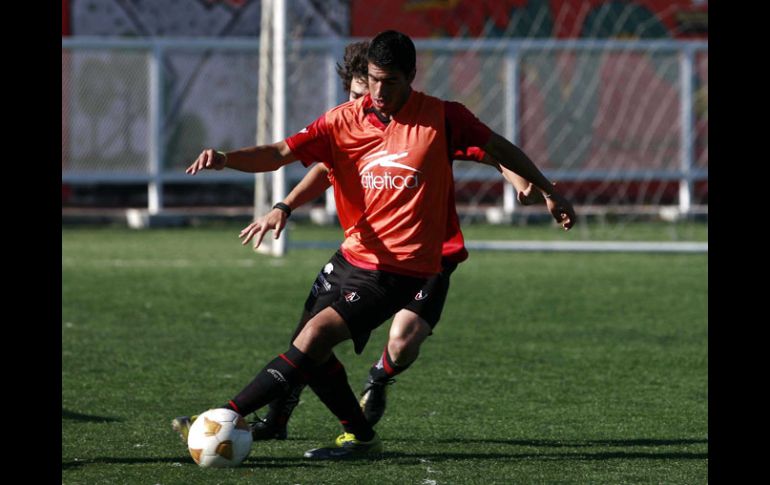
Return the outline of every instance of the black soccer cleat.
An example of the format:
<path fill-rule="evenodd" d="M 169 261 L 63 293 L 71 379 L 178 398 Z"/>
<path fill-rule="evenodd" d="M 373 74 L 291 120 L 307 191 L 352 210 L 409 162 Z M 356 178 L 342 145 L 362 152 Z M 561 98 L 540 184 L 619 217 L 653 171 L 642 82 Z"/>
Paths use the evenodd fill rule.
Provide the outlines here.
<path fill-rule="evenodd" d="M 257 420 L 249 423 L 252 431 L 252 437 L 254 441 L 265 440 L 286 440 L 288 435 L 286 424 L 280 425 L 274 422 L 268 422 L 268 420 L 259 418 L 258 416 L 254 416 Z"/>
<path fill-rule="evenodd" d="M 385 381 L 375 381 L 369 376 L 362 392 L 359 404 L 368 423 L 372 426 L 379 422 L 384 414 L 386 406 L 386 386 L 395 382 L 395 379 L 389 379 Z"/>

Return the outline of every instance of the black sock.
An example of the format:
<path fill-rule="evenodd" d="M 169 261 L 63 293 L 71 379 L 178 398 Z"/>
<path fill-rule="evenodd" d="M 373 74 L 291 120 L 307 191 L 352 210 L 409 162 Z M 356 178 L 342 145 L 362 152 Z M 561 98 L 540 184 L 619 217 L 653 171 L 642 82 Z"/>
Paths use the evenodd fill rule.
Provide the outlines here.
<path fill-rule="evenodd" d="M 289 393 L 270 402 L 268 412 L 264 420 L 272 426 L 285 426 L 290 418 L 293 411 L 299 403 L 300 395 L 304 389 L 306 384 L 305 383 L 294 385 Z"/>
<path fill-rule="evenodd" d="M 339 420 L 346 432 L 354 434 L 359 440 L 368 441 L 374 437 L 375 433 L 365 418 L 357 400 L 349 384 L 345 368 L 333 353 L 331 358 L 313 371 L 309 384 L 318 397 Z"/>
<path fill-rule="evenodd" d="M 302 383 L 294 386 L 289 393 L 270 402 L 268 411 L 265 417 L 265 422 L 272 426 L 285 426 L 299 402 L 300 396 L 306 384 Z M 292 337 L 290 341 L 293 342 L 313 315 L 305 309 L 302 314 Z"/>
<path fill-rule="evenodd" d="M 390 356 L 386 346 L 380 359 L 371 366 L 369 374 L 371 380 L 375 382 L 386 383 L 391 378 L 399 374 L 408 369 L 411 363 L 404 366 L 400 366 L 394 363 Z"/>
<path fill-rule="evenodd" d="M 224 406 L 233 410 L 245 417 L 277 398 L 287 395 L 297 385 L 303 384 L 308 380 L 311 371 L 315 366 L 312 360 L 292 345 L 287 352 L 278 356 L 264 367 L 244 389 Z"/>

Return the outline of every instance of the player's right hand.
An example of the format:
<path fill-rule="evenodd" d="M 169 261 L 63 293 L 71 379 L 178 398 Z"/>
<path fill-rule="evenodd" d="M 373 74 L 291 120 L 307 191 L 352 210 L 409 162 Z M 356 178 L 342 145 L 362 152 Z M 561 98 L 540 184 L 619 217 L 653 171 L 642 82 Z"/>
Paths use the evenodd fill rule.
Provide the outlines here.
<path fill-rule="evenodd" d="M 273 209 L 268 213 L 247 226 L 239 233 L 239 238 L 243 238 L 242 245 L 246 245 L 251 239 L 256 237 L 254 246 L 254 250 L 259 247 L 267 230 L 274 230 L 273 238 L 277 240 L 285 225 L 288 217 L 286 213 L 279 209 Z"/>
<path fill-rule="evenodd" d="M 222 170 L 225 166 L 226 158 L 223 154 L 212 149 L 204 149 L 201 153 L 195 161 L 195 162 L 188 167 L 185 172 L 190 175 L 194 175 L 200 171 L 206 169 Z"/>

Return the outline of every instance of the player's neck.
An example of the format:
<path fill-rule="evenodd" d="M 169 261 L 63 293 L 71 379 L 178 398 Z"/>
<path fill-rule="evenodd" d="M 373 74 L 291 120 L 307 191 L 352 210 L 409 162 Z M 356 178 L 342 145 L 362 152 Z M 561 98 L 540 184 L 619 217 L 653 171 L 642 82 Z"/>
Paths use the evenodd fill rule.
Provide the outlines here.
<path fill-rule="evenodd" d="M 382 124 L 386 125 L 391 121 L 391 117 L 384 114 L 372 106 L 366 109 L 365 108 L 365 113 L 373 113 Z"/>
<path fill-rule="evenodd" d="M 390 122 L 395 115 L 402 109 L 409 99 L 412 92 L 411 86 L 408 91 L 404 97 L 402 101 L 395 109 L 390 112 L 386 113 L 376 109 L 374 106 L 369 106 L 371 107 L 365 109 L 365 113 L 374 113 L 379 120 L 381 122 L 386 125 Z"/>

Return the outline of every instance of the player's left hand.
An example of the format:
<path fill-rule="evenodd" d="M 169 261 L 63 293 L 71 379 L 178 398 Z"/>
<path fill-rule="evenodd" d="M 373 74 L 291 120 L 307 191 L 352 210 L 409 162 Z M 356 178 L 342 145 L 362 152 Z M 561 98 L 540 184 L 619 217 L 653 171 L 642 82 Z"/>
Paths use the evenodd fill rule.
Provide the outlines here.
<path fill-rule="evenodd" d="M 274 209 L 247 226 L 239 233 L 239 238 L 243 238 L 242 245 L 246 245 L 251 239 L 256 237 L 254 247 L 256 250 L 260 245 L 264 236 L 268 230 L 274 230 L 274 239 L 278 239 L 282 230 L 285 227 L 288 216 L 285 212 L 279 209 Z"/>
<path fill-rule="evenodd" d="M 545 198 L 546 205 L 549 211 L 556 221 L 562 226 L 565 231 L 571 229 L 576 221 L 576 215 L 572 204 L 565 198 L 557 192 L 553 192 L 550 198 Z"/>

